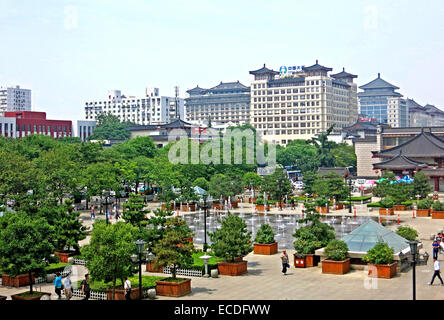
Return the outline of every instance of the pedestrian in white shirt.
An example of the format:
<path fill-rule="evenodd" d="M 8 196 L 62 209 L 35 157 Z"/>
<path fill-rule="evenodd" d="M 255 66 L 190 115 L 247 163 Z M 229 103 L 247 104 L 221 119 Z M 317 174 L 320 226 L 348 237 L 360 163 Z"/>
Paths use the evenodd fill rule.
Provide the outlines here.
<path fill-rule="evenodd" d="M 435 258 L 434 259 L 434 273 L 431 282 L 430 281 L 429 285 L 433 285 L 434 280 L 436 276 L 440 279 L 441 283 L 441 285 L 444 285 L 444 283 L 440 275 L 440 265 L 439 261 Z"/>
<path fill-rule="evenodd" d="M 131 300 L 131 284 L 130 279 L 129 281 L 126 277 L 124 280 L 125 280 L 124 282 L 125 298 L 127 300 Z"/>

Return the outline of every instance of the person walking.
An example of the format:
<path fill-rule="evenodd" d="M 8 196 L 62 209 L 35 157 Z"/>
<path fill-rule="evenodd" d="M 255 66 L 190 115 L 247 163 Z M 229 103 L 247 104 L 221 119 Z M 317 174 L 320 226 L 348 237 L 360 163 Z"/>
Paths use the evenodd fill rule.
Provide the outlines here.
<path fill-rule="evenodd" d="M 295 203 L 294 198 L 291 198 L 291 209 L 294 210 L 295 208 Z"/>
<path fill-rule="evenodd" d="M 61 274 L 60 273 L 56 273 L 55 284 L 55 292 L 58 296 L 58 300 L 61 300 L 61 296 L 63 287 Z"/>
<path fill-rule="evenodd" d="M 436 276 L 440 279 L 441 283 L 441 285 L 444 285 L 444 283 L 440 275 L 440 265 L 439 261 L 435 258 L 434 259 L 434 273 L 431 282 L 430 281 L 429 285 L 433 285 L 434 280 Z"/>
<path fill-rule="evenodd" d="M 433 259 L 437 259 L 438 258 L 438 254 L 440 246 L 440 245 L 436 239 L 435 239 L 432 244 L 433 250 Z"/>
<path fill-rule="evenodd" d="M 125 298 L 127 300 L 131 300 L 131 284 L 130 279 L 129 281 L 126 277 L 124 280 L 125 280 L 124 282 Z"/>
<path fill-rule="evenodd" d="M 70 300 L 71 299 L 73 294 L 72 291 L 72 283 L 70 277 L 70 275 L 69 275 L 65 278 L 64 283 L 64 288 L 66 300 Z"/>
<path fill-rule="evenodd" d="M 283 275 L 286 275 L 287 269 L 288 267 L 289 269 L 289 263 L 288 265 L 289 260 L 288 255 L 286 252 L 286 250 L 283 250 L 282 253 L 281 258 L 280 256 L 282 263 L 282 271 Z"/>
<path fill-rule="evenodd" d="M 91 220 L 94 221 L 95 220 L 94 205 L 92 205 L 91 208 Z"/>
<path fill-rule="evenodd" d="M 89 278 L 90 278 L 89 274 L 85 274 L 85 279 L 82 281 L 81 286 L 81 291 L 85 296 L 83 300 L 89 300 L 90 296 L 90 289 Z"/>

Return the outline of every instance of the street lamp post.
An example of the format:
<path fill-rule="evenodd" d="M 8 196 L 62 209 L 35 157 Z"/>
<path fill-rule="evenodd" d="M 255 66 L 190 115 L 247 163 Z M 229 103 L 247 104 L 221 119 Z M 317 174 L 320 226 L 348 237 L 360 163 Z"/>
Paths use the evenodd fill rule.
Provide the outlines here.
<path fill-rule="evenodd" d="M 207 252 L 207 222 L 206 224 L 207 219 L 208 201 L 207 203 L 208 198 L 208 194 L 206 193 L 202 195 L 203 200 L 204 216 L 204 240 L 203 251 L 206 252 Z M 201 198 L 201 202 L 202 204 L 202 200 Z"/>
<path fill-rule="evenodd" d="M 137 246 L 138 255 L 138 259 L 137 261 L 137 256 L 134 255 L 132 256 L 131 257 L 133 261 L 134 262 L 139 264 L 139 299 L 141 300 L 143 297 L 142 275 L 142 263 L 146 262 L 146 259 L 142 259 L 143 248 L 146 243 L 144 240 L 137 240 L 137 241 L 133 243 Z"/>
<path fill-rule="evenodd" d="M 416 259 L 418 242 L 414 241 L 409 241 L 410 249 L 413 259 L 412 263 L 413 269 L 412 277 L 413 283 L 413 300 L 416 300 L 416 269 Z"/>
<path fill-rule="evenodd" d="M 352 185 L 352 181 L 350 177 L 348 180 L 349 192 L 349 212 L 351 215 L 352 211 L 351 196 Z"/>

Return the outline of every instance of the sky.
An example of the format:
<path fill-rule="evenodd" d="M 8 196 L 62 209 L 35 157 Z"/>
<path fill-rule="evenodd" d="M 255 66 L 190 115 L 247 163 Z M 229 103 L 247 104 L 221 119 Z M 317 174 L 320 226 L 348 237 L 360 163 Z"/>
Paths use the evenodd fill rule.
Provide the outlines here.
<path fill-rule="evenodd" d="M 253 77 L 248 73 L 265 65 L 276 70 L 283 65 L 313 65 L 318 58 L 320 64 L 333 68 L 334 73 L 344 70 L 358 75 L 357 84 L 362 85 L 376 78 L 379 71 L 383 79 L 399 87 L 399 92 L 423 105 L 429 103 L 444 109 L 444 91 L 442 87 L 444 47 L 442 39 L 444 32 L 444 2 L 440 0 L 415 1 L 405 0 L 317 0 L 268 1 L 256 0 L 219 1 L 201 0 L 39 0 L 0 0 L 0 87 L 19 85 L 32 90 L 32 106 L 34 111 L 46 111 L 49 118 L 77 120 L 84 119 L 84 105 L 86 101 L 105 99 L 109 90 L 117 89 L 128 95 L 142 96 L 146 87 L 158 87 L 161 95 L 174 96 L 174 86 L 180 86 L 180 96 L 186 97 L 185 91 L 196 86 L 213 87 L 221 82 L 238 81 L 248 86 Z"/>

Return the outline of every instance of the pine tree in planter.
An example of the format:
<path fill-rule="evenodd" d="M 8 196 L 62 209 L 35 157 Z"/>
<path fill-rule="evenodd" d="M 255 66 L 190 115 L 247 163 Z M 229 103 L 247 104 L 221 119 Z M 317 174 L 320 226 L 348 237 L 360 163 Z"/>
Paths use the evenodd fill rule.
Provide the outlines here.
<path fill-rule="evenodd" d="M 416 195 L 420 195 L 421 199 L 425 199 L 428 195 L 432 190 L 433 189 L 429 182 L 429 177 L 422 171 L 420 171 L 415 174 L 413 183 L 413 193 L 416 197 Z"/>
<path fill-rule="evenodd" d="M 347 258 L 348 248 L 347 244 L 343 241 L 335 239 L 332 239 L 325 248 L 325 254 L 329 257 L 322 262 L 322 273 L 340 274 L 344 274 L 350 271 L 350 259 Z"/>
<path fill-rule="evenodd" d="M 212 233 L 209 234 L 212 243 L 211 248 L 216 257 L 224 258 L 225 262 L 219 262 L 218 265 L 219 274 L 224 275 L 239 275 L 247 273 L 247 261 L 236 261 L 236 259 L 242 258 L 253 250 L 253 247 L 251 243 L 251 232 L 248 231 L 245 221 L 241 218 L 228 213 L 228 216 L 222 220 L 221 228 Z"/>
<path fill-rule="evenodd" d="M 255 236 L 254 251 L 255 254 L 271 255 L 277 253 L 278 249 L 278 243 L 274 240 L 275 235 L 270 225 L 266 224 L 262 224 Z"/>
<path fill-rule="evenodd" d="M 166 224 L 165 231 L 162 238 L 156 244 L 153 249 L 153 251 L 156 257 L 153 262 L 155 268 L 170 266 L 172 277 L 156 282 L 157 285 L 156 290 L 158 295 L 172 296 L 177 297 L 185 295 L 191 292 L 191 279 L 185 279 L 177 278 L 176 275 L 177 269 L 184 266 L 189 265 L 193 263 L 192 255 L 195 251 L 193 244 L 188 239 L 192 237 L 192 233 L 185 221 L 178 217 L 176 217 L 169 220 Z"/>
<path fill-rule="evenodd" d="M 293 244 L 296 251 L 295 256 L 295 267 L 306 267 L 317 266 L 318 262 L 318 257 L 314 255 L 316 249 L 326 246 L 330 240 L 335 239 L 335 235 L 333 227 L 321 222 L 319 215 L 312 204 L 307 204 L 305 212 L 307 217 L 299 220 L 299 223 L 305 223 L 306 225 L 295 230 L 293 235 L 296 239 Z"/>
<path fill-rule="evenodd" d="M 396 275 L 397 271 L 397 263 L 393 261 L 393 256 L 394 252 L 393 248 L 389 247 L 387 243 L 383 242 L 378 242 L 374 247 L 367 252 L 367 254 L 362 257 L 362 260 L 369 263 L 369 271 L 368 275 L 372 277 L 383 278 L 391 278 Z"/>
<path fill-rule="evenodd" d="M 2 277 L 3 285 L 18 286 L 29 285 L 31 289 L 27 292 L 12 296 L 12 300 L 39 300 L 43 295 L 51 293 L 37 292 L 33 292 L 33 284 L 35 275 L 44 275 L 47 262 L 54 251 L 54 247 L 51 242 L 54 237 L 54 227 L 50 226 L 45 219 L 41 218 L 33 219 L 27 214 L 22 212 L 7 214 L 0 218 L 0 268 L 4 273 Z"/>

